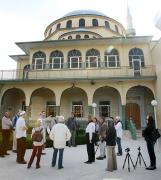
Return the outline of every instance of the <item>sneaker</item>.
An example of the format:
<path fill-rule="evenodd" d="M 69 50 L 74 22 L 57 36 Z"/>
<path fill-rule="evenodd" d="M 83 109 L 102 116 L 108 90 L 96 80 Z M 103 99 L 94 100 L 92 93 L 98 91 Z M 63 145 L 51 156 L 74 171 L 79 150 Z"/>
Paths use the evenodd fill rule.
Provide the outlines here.
<path fill-rule="evenodd" d="M 27 168 L 29 168 L 27 169 L 31 168 L 31 165 L 28 164 Z"/>
<path fill-rule="evenodd" d="M 10 154 L 6 152 L 4 155 L 10 155 Z"/>
<path fill-rule="evenodd" d="M 39 169 L 40 167 L 40 165 L 36 165 L 36 169 Z"/>
<path fill-rule="evenodd" d="M 155 170 L 156 168 L 156 166 L 150 166 L 145 169 L 147 170 Z"/>
<path fill-rule="evenodd" d="M 103 160 L 105 158 L 103 157 L 98 157 L 95 159 L 99 160 Z"/>
<path fill-rule="evenodd" d="M 17 153 L 17 150 L 12 150 L 13 153 Z"/>
<path fill-rule="evenodd" d="M 60 167 L 57 168 L 59 169 L 63 169 L 65 167 L 62 166 Z"/>
<path fill-rule="evenodd" d="M 93 164 L 92 163 L 91 161 L 87 161 L 83 163 L 89 164 Z"/>

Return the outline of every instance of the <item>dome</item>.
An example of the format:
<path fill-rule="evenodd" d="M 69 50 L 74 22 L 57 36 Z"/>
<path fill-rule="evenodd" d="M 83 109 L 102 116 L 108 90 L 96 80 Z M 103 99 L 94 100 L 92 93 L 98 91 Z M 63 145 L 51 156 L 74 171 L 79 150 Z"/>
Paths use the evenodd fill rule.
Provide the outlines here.
<path fill-rule="evenodd" d="M 78 10 L 70 12 L 63 16 L 63 18 L 66 17 L 71 16 L 84 15 L 93 15 L 106 16 L 106 15 L 98 11 L 92 10 Z"/>

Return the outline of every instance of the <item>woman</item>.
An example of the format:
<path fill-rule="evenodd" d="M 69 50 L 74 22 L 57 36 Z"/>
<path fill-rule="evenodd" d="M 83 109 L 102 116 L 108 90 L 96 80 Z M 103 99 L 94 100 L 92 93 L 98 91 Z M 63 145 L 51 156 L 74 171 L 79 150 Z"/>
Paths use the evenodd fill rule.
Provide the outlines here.
<path fill-rule="evenodd" d="M 143 137 L 144 137 L 147 144 L 148 153 L 150 158 L 150 166 L 145 169 L 149 170 L 153 170 L 156 169 L 156 158 L 154 150 L 155 141 L 153 141 L 151 134 L 151 133 L 155 128 L 155 123 L 151 115 L 150 117 L 149 114 L 146 119 L 147 123 L 147 127 L 146 127 L 144 131 L 143 129 Z"/>
<path fill-rule="evenodd" d="M 116 141 L 117 136 L 116 134 L 116 130 L 114 126 L 114 122 L 113 120 L 109 120 L 108 123 L 108 127 L 106 136 L 107 152 L 107 169 L 105 170 L 110 171 L 117 170 L 117 164 L 115 151 Z"/>
<path fill-rule="evenodd" d="M 94 141 L 95 137 L 95 124 L 92 119 L 91 116 L 88 116 L 88 124 L 86 128 L 86 137 L 87 149 L 88 157 L 88 161 L 84 162 L 87 164 L 92 164 L 90 163 L 95 162 L 95 156 L 94 143 L 95 139 Z"/>

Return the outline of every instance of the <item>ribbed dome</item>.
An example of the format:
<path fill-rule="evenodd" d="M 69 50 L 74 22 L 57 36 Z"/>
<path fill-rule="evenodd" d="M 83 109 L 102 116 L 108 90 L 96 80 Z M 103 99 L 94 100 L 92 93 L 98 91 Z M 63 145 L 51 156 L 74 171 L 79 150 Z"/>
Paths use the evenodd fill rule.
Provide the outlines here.
<path fill-rule="evenodd" d="M 93 10 L 78 10 L 70 12 L 63 16 L 64 17 L 71 16 L 84 15 L 93 15 L 106 16 L 106 15 L 100 12 Z"/>

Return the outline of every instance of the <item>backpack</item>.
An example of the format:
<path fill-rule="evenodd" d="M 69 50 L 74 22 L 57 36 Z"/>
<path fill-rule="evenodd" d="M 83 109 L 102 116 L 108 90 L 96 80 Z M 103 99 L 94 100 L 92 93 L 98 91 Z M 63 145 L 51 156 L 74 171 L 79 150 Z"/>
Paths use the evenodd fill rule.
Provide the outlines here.
<path fill-rule="evenodd" d="M 161 135 L 160 134 L 158 130 L 159 129 L 155 129 L 151 132 L 150 136 L 152 141 L 156 142 L 158 138 L 160 138 Z"/>
<path fill-rule="evenodd" d="M 42 131 L 44 129 L 39 129 L 41 130 L 35 130 L 35 131 L 32 136 L 32 141 L 39 142 L 41 142 L 43 140 L 43 136 Z"/>

